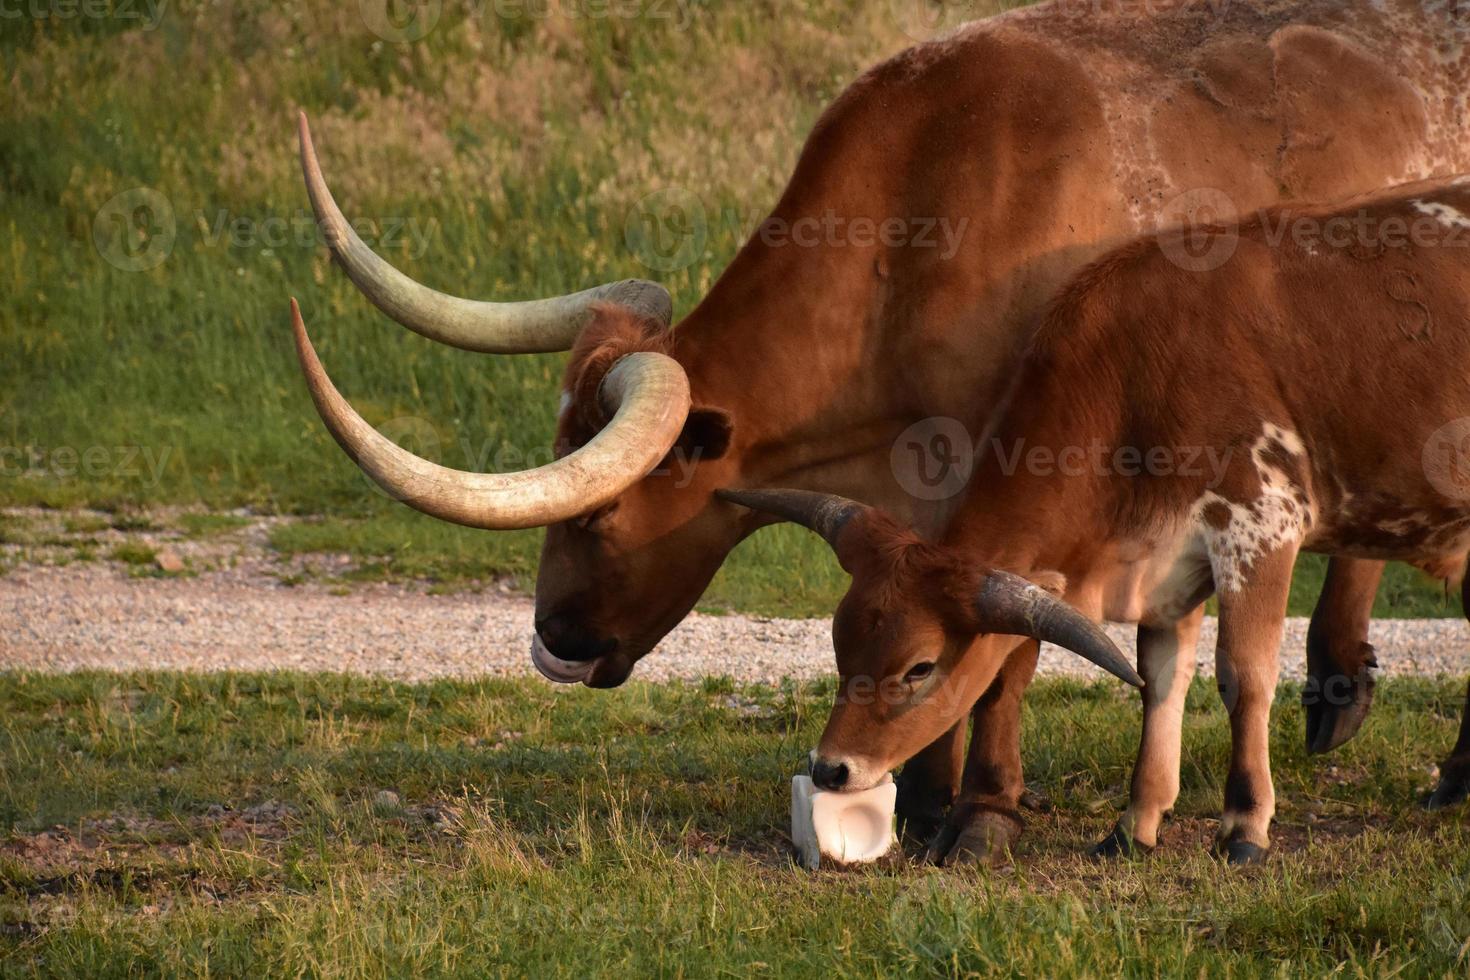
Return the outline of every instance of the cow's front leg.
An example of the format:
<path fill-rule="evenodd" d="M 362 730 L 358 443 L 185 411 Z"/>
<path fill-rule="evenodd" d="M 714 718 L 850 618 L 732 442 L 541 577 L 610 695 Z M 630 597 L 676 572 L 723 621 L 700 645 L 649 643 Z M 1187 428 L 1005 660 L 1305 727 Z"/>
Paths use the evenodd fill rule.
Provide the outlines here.
<path fill-rule="evenodd" d="M 964 738 L 967 722 L 963 720 L 904 765 L 897 778 L 897 798 L 896 809 L 900 834 L 906 846 L 924 848 L 938 832 L 959 791 L 964 758 Z"/>
<path fill-rule="evenodd" d="M 974 707 L 972 738 L 964 768 L 960 795 L 927 851 L 926 860 L 936 864 L 964 863 L 995 864 L 1004 860 L 1025 826 L 1018 810 L 1025 790 L 1020 751 L 1020 720 L 1021 700 L 1034 675 L 1039 655 L 1039 642 L 1029 639 L 1012 652 L 993 683 Z"/>
<path fill-rule="evenodd" d="M 1269 749 L 1270 714 L 1280 671 L 1279 651 L 1296 549 L 1292 546 L 1252 558 L 1250 565 L 1235 564 L 1229 587 L 1220 589 L 1220 632 L 1217 650 L 1217 683 L 1229 715 L 1232 737 L 1231 759 L 1216 850 L 1232 864 L 1255 864 L 1264 860 L 1270 846 L 1269 831 L 1275 808 Z"/>
<path fill-rule="evenodd" d="M 1182 725 L 1189 687 L 1195 674 L 1197 641 L 1204 610 L 1202 605 L 1168 628 L 1138 627 L 1138 671 L 1144 679 L 1142 737 L 1131 786 L 1130 802 L 1112 833 L 1090 852 L 1097 857 L 1129 856 L 1152 851 L 1157 844 L 1160 825 L 1179 797 Z"/>
<path fill-rule="evenodd" d="M 1439 810 L 1456 805 L 1470 798 L 1470 689 L 1467 689 L 1466 702 L 1458 741 L 1450 756 L 1441 766 L 1441 779 L 1437 788 L 1425 802 L 1426 809 Z M 1470 568 L 1462 583 L 1462 598 L 1467 617 L 1470 617 Z"/>
<path fill-rule="evenodd" d="M 1385 566 L 1382 562 L 1334 557 L 1330 563 L 1321 596 L 1312 616 L 1307 639 L 1307 681 L 1301 697 L 1305 711 L 1307 748 L 1310 753 L 1327 753 L 1352 738 L 1359 730 L 1372 705 L 1375 686 L 1373 671 L 1378 666 L 1372 646 L 1367 642 L 1372 609 Z"/>

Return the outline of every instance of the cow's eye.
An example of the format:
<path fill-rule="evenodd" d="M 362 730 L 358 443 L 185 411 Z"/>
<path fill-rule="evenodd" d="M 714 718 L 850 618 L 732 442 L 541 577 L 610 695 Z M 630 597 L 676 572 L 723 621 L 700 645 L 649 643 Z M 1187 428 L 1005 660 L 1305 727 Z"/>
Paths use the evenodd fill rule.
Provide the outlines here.
<path fill-rule="evenodd" d="M 906 674 L 904 678 L 905 682 L 911 684 L 920 682 L 929 677 L 933 672 L 936 665 L 932 662 L 922 662 L 911 668 Z"/>

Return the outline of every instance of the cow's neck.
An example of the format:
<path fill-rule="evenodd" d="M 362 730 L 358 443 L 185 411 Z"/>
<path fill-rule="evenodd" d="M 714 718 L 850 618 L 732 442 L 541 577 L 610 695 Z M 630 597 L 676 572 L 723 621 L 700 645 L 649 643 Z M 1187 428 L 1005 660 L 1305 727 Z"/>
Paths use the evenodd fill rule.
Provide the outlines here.
<path fill-rule="evenodd" d="M 902 518 L 933 527 L 943 507 L 929 507 L 900 493 L 888 460 L 900 433 L 917 419 L 871 363 L 882 351 L 882 281 L 875 273 L 875 257 L 854 248 L 824 250 L 767 248 L 754 242 L 746 247 L 707 297 L 677 328 L 673 353 L 688 373 L 695 404 L 721 407 L 734 417 L 741 483 L 753 486 L 780 486 L 842 494 L 895 509 Z"/>

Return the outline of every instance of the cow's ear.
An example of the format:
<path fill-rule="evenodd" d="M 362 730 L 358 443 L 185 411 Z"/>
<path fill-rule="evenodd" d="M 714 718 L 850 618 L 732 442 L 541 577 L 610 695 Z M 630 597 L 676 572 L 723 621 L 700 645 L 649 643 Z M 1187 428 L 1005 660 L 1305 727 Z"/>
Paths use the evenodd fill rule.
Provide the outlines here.
<path fill-rule="evenodd" d="M 725 456 L 729 449 L 733 433 L 733 421 L 730 414 L 719 408 L 705 407 L 691 410 L 682 431 L 671 452 L 679 454 L 681 458 L 697 463 L 717 460 Z"/>

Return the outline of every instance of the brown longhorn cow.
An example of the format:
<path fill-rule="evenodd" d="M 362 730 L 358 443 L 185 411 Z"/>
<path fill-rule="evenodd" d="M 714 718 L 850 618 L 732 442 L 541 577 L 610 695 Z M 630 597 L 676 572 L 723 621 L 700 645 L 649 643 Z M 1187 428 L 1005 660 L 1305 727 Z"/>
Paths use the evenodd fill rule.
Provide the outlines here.
<path fill-rule="evenodd" d="M 1421 184 L 1339 209 L 1271 209 L 1238 225 L 1159 234 L 1112 252 L 1067 284 L 1029 345 L 1010 396 L 985 435 L 967 499 L 938 544 L 927 544 L 876 511 L 840 498 L 783 491 L 721 491 L 721 497 L 807 524 L 827 538 L 854 581 L 833 622 L 841 692 L 818 749 L 813 779 L 830 789 L 864 789 L 958 723 L 980 698 L 1019 698 L 1024 685 L 1001 673 L 1018 648 L 1053 640 L 1143 687 L 1144 728 L 1129 807 L 1099 853 L 1151 849 L 1179 790 L 1181 724 L 1204 600 L 1219 596 L 1218 681 L 1234 737 L 1218 846 L 1235 863 L 1263 858 L 1274 807 L 1267 732 L 1292 571 L 1300 550 L 1415 563 L 1449 577 L 1461 577 L 1470 540 L 1470 180 Z M 960 805 L 978 816 L 935 844 L 935 858 L 986 852 L 985 832 L 1008 837 L 1019 818 L 986 792 L 994 774 L 971 764 Z M 1436 795 L 1439 803 L 1464 798 L 1470 786 L 1470 740 L 1462 734 Z M 1095 620 L 1138 623 L 1138 679 Z M 1186 243 L 1225 258 L 1217 268 L 1181 264 Z M 1016 738 L 976 725 L 975 739 Z"/>
<path fill-rule="evenodd" d="M 375 435 L 331 388 L 299 328 L 298 343 L 320 413 L 349 454 L 400 499 L 432 515 L 487 529 L 547 525 L 537 587 L 534 662 L 554 680 L 615 687 L 693 606 L 728 553 L 762 522 L 712 496 L 718 486 L 793 486 L 860 497 L 932 533 L 943 527 L 956 501 L 909 493 L 915 468 L 934 461 L 891 452 L 902 432 L 926 419 L 945 418 L 978 432 L 1008 385 L 1007 357 L 1066 277 L 1113 245 L 1172 221 L 1199 196 L 1247 210 L 1293 198 L 1331 198 L 1470 167 L 1463 93 L 1470 84 L 1466 21 L 1455 4 L 1409 0 L 1158 0 L 1145 4 L 1061 0 L 975 23 L 945 38 L 910 49 L 861 76 L 818 121 L 777 208 L 695 309 L 672 332 L 669 296 L 651 283 L 625 282 L 537 303 L 502 304 L 455 299 L 409 280 L 368 251 L 333 204 L 302 121 L 302 158 L 314 207 L 340 265 L 382 311 L 423 335 L 470 350 L 503 353 L 571 349 L 558 443 L 575 451 L 543 470 L 500 477 L 449 471 L 414 459 Z M 1379 566 L 1340 563 L 1333 570 L 1311 652 L 1319 674 L 1349 679 L 1353 696 L 1314 708 L 1310 737 L 1320 749 L 1352 734 L 1369 694 L 1363 643 Z M 962 735 L 956 728 L 904 771 L 900 813 L 933 825 L 958 787 Z M 997 732 L 1016 726 L 1016 705 L 1003 699 L 986 709 Z M 1019 757 L 991 759 L 994 771 L 1015 774 L 1005 798 L 1020 798 Z M 670 450 L 698 464 L 649 473 Z M 1016 680 L 1032 669 L 1022 656 L 1005 669 Z M 959 230 L 952 246 L 934 228 Z M 897 220 L 899 235 L 872 234 Z"/>

